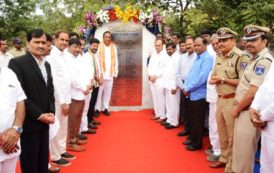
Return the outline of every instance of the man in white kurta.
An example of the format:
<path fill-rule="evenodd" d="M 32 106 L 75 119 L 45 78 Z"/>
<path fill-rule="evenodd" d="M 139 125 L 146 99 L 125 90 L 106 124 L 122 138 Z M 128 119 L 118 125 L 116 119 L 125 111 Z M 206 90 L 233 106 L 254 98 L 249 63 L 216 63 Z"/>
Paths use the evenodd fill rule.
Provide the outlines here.
<path fill-rule="evenodd" d="M 0 65 L 7 67 L 9 62 L 13 57 L 14 59 L 14 56 L 10 53 L 6 50 L 8 50 L 7 41 L 5 40 L 0 40 Z"/>
<path fill-rule="evenodd" d="M 261 167 L 260 173 L 272 173 L 274 169 L 274 113 L 274 87 L 273 89 L 274 81 L 274 77 L 273 79 L 274 71 L 274 64 L 272 63 L 269 71 L 264 81 L 258 90 L 253 101 L 251 106 L 250 113 L 251 120 L 254 124 L 255 127 L 260 129 L 262 133 L 261 136 L 261 157 L 260 161 Z"/>
<path fill-rule="evenodd" d="M 179 123 L 179 111 L 180 91 L 176 80 L 179 73 L 179 62 L 180 56 L 178 52 L 176 50 L 176 46 L 173 42 L 166 44 L 166 48 L 168 56 L 166 59 L 164 68 L 163 73 L 162 79 L 160 83 L 161 87 L 165 88 L 166 102 L 166 115 L 167 119 L 165 123 L 164 122 L 160 123 L 165 126 L 166 129 L 171 129 L 177 127 Z"/>
<path fill-rule="evenodd" d="M 65 32 L 59 32 L 55 34 L 55 46 L 53 46 L 49 55 L 46 60 L 50 63 L 52 71 L 54 90 L 55 103 L 56 113 L 55 115 L 59 122 L 61 128 L 59 128 L 57 133 L 55 137 L 50 140 L 50 156 L 53 164 L 60 166 L 66 166 L 70 165 L 70 162 L 66 160 L 71 160 L 76 157 L 66 152 L 67 128 L 68 121 L 69 105 L 71 103 L 70 90 L 70 80 L 69 76 L 68 69 L 65 63 L 64 51 L 68 45 L 68 34 Z"/>
<path fill-rule="evenodd" d="M 81 126 L 80 129 L 82 133 L 87 134 L 92 134 L 96 133 L 96 131 L 88 128 L 88 117 L 87 117 L 89 106 L 90 101 L 92 94 L 93 93 L 89 93 L 89 94 L 85 96 L 85 104 L 82 116 Z M 88 51 L 81 57 L 85 63 L 85 69 L 82 70 L 84 70 L 88 81 L 90 81 L 94 80 L 94 75 L 95 71 L 93 59 L 92 54 Z"/>
<path fill-rule="evenodd" d="M 207 151 L 205 152 L 209 155 L 207 158 L 208 161 L 218 161 L 221 153 L 219 138 L 217 127 L 216 116 L 216 111 L 217 107 L 216 106 L 218 95 L 216 90 L 216 86 L 215 84 L 211 84 L 209 83 L 211 76 L 212 71 L 211 71 L 208 77 L 207 88 L 207 96 L 206 98 L 209 103 L 209 119 L 208 117 L 209 132 L 210 144 L 212 145 L 212 149 L 205 150 Z M 217 35 L 212 35 L 211 40 L 211 44 L 214 50 L 213 59 L 213 64 L 215 64 L 216 55 L 219 51 L 218 50 L 218 39 Z M 208 47 L 207 45 L 207 49 L 208 51 Z"/>
<path fill-rule="evenodd" d="M 26 97 L 16 76 L 11 70 L 4 66 L 0 65 L 0 118 L 0 173 L 14 173 L 19 155 L 21 151 L 20 143 L 19 139 L 22 132 L 22 127 L 25 115 L 25 108 L 24 101 Z M 15 142 L 11 145 L 14 151 L 9 154 L 7 150 L 8 144 L 10 145 L 13 137 L 15 137 Z M 18 131 L 20 127 L 21 131 Z"/>
<path fill-rule="evenodd" d="M 103 83 L 99 88 L 99 90 L 96 104 L 95 109 L 96 109 L 95 116 L 99 116 L 99 111 L 103 111 L 103 112 L 106 116 L 110 116 L 109 109 L 109 105 L 111 97 L 112 90 L 113 84 L 113 78 L 118 76 L 118 59 L 117 50 L 116 46 L 112 42 L 112 36 L 110 32 L 106 30 L 103 35 L 103 42 L 100 43 L 99 48 L 99 55 L 100 63 L 103 74 L 103 79 L 104 79 Z"/>
<path fill-rule="evenodd" d="M 71 97 L 71 101 L 68 120 L 68 150 L 80 152 L 86 150 L 83 148 L 77 144 L 87 142 L 79 139 L 79 133 L 82 116 L 85 103 L 85 97 L 90 94 L 93 84 L 91 80 L 90 82 L 89 75 L 86 71 L 86 63 L 82 57 L 78 56 L 81 44 L 80 40 L 77 38 L 73 38 L 69 40 L 69 46 L 65 53 L 66 63 L 69 73 L 71 83 L 70 92 Z"/>
<path fill-rule="evenodd" d="M 165 103 L 165 92 L 164 88 L 159 85 L 162 77 L 163 75 L 163 71 L 165 64 L 165 60 L 167 57 L 166 51 L 163 48 L 163 41 L 161 40 L 156 40 L 155 43 L 155 47 L 156 51 L 152 53 L 150 60 L 150 62 L 148 68 L 148 72 L 149 80 L 152 96 L 153 104 L 155 115 L 156 116 L 152 118 L 152 120 L 156 120 L 161 119 L 157 122 L 160 122 L 166 118 Z"/>

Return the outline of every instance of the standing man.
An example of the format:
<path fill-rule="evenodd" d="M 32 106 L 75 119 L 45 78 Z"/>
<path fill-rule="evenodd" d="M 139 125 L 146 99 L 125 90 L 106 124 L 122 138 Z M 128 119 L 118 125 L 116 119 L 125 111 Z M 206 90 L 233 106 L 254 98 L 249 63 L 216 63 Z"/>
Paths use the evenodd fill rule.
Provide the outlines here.
<path fill-rule="evenodd" d="M 68 150 L 73 151 L 80 152 L 86 149 L 77 144 L 84 144 L 88 141 L 79 139 L 79 135 L 81 120 L 85 103 L 85 98 L 91 91 L 93 84 L 89 79 L 89 75 L 93 76 L 93 73 L 87 75 L 85 70 L 86 66 L 85 62 L 81 56 L 78 56 L 81 49 L 81 43 L 79 38 L 73 38 L 69 40 L 69 47 L 65 53 L 66 63 L 69 70 L 69 74 L 71 83 L 70 93 L 71 97 L 71 103 L 69 108 L 68 127 Z"/>
<path fill-rule="evenodd" d="M 236 97 L 235 95 L 236 102 L 232 111 L 232 115 L 235 119 L 235 123 L 233 143 L 233 158 L 232 160 L 233 172 L 238 173 L 248 173 L 253 172 L 254 162 L 254 157 L 256 153 L 257 149 L 257 143 L 260 137 L 260 133 L 251 123 L 248 110 L 254 98 L 259 86 L 261 85 L 271 65 L 273 58 L 268 49 L 267 50 L 268 40 L 267 34 L 270 30 L 267 28 L 254 25 L 249 25 L 244 28 L 244 32 L 245 36 L 244 38 L 247 42 L 247 50 L 251 55 L 251 57 L 243 76 L 240 81 L 236 91 Z"/>
<path fill-rule="evenodd" d="M 71 164 L 68 160 L 75 159 L 75 156 L 68 153 L 66 151 L 67 132 L 69 109 L 69 104 L 71 103 L 70 90 L 71 85 L 69 76 L 68 69 L 65 64 L 64 51 L 67 48 L 68 44 L 69 35 L 63 31 L 58 31 L 55 35 L 54 45 L 51 50 L 50 54 L 47 58 L 47 60 L 50 64 L 52 69 L 53 79 L 54 88 L 55 88 L 54 94 L 55 98 L 56 118 L 58 118 L 59 123 L 61 128 L 59 128 L 56 135 L 50 142 L 50 146 L 51 148 L 50 153 L 50 157 L 53 165 L 62 166 L 67 166 Z"/>
<path fill-rule="evenodd" d="M 179 33 L 173 33 L 171 36 L 171 40 L 174 44 L 175 42 L 176 48 L 176 50 L 179 54 L 180 50 L 180 46 L 179 45 L 180 41 L 180 37 Z"/>
<path fill-rule="evenodd" d="M 7 173 L 15 173 L 16 166 L 17 162 L 21 149 L 19 139 L 22 132 L 22 128 L 25 115 L 25 106 L 24 101 L 26 97 L 16 76 L 13 71 L 5 67 L 0 65 L 0 117 L 1 115 L 0 124 L 0 172 Z"/>
<path fill-rule="evenodd" d="M 271 66 L 269 71 L 264 81 L 260 87 L 259 88 L 251 105 L 251 109 L 249 111 L 250 115 L 250 119 L 254 127 L 261 131 L 262 132 L 261 139 L 261 147 L 260 166 L 261 164 L 260 172 L 263 173 L 269 173 L 273 172 L 274 168 L 274 155 L 271 153 L 274 153 L 274 132 L 273 128 L 274 122 L 274 106 L 273 102 L 274 96 L 274 90 L 273 85 L 274 79 L 272 75 L 274 75 L 274 62 Z"/>
<path fill-rule="evenodd" d="M 94 84 L 90 101 L 87 115 L 88 119 L 88 127 L 92 129 L 97 129 L 96 125 L 99 125 L 102 124 L 94 119 L 95 107 L 96 102 L 98 94 L 99 88 L 103 83 L 103 76 L 99 60 L 98 52 L 97 54 L 99 43 L 100 43 L 98 39 L 94 38 L 92 38 L 89 43 L 89 51 L 84 55 L 87 56 L 89 58 L 94 67 Z"/>
<path fill-rule="evenodd" d="M 177 78 L 177 83 L 178 83 L 181 90 L 183 90 L 183 86 L 188 76 L 188 74 L 192 67 L 193 63 L 197 57 L 197 55 L 194 50 L 194 41 L 192 37 L 187 37 L 185 41 L 186 42 L 187 54 L 185 54 L 182 56 L 181 56 L 179 64 L 179 78 Z M 190 130 L 189 123 L 189 105 L 190 99 L 183 94 L 183 92 L 181 92 L 180 107 L 180 113 L 182 117 L 183 120 L 184 130 L 179 133 L 178 132 L 178 136 L 184 136 L 189 135 Z"/>
<path fill-rule="evenodd" d="M 46 61 L 43 57 L 47 40 L 45 32 L 40 29 L 34 29 L 27 34 L 27 47 L 29 52 L 25 55 L 19 58 L 10 60 L 9 67 L 15 72 L 27 97 L 25 101 L 26 111 L 26 116 L 23 125 L 24 132 L 21 135 L 21 144 L 22 152 L 20 156 L 20 162 L 22 173 L 47 173 L 48 171 L 49 138 L 49 124 L 54 123 L 54 114 L 55 110 L 54 103 L 54 91 L 50 65 Z"/>
<path fill-rule="evenodd" d="M 0 65 L 7 67 L 9 63 L 9 61 L 13 58 L 15 57 L 7 51 L 8 49 L 7 40 L 3 39 L 0 39 Z"/>
<path fill-rule="evenodd" d="M 183 92 L 186 97 L 190 97 L 189 111 L 190 133 L 191 138 L 186 147 L 187 150 L 192 151 L 197 150 L 202 148 L 202 143 L 204 124 L 207 105 L 206 99 L 206 85 L 208 76 L 212 68 L 213 63 L 213 59 L 206 49 L 206 41 L 200 37 L 197 37 L 194 42 L 194 49 L 197 54 L 197 57 L 193 63 L 192 67 L 185 82 L 183 86 Z"/>
<path fill-rule="evenodd" d="M 18 57 L 26 54 L 25 50 L 24 49 L 23 47 L 22 49 L 22 43 L 20 39 L 18 38 L 14 38 L 13 41 L 13 46 L 15 46 L 8 51 L 15 57 Z"/>
<path fill-rule="evenodd" d="M 95 115 L 99 115 L 99 111 L 103 111 L 103 113 L 107 116 L 111 115 L 110 114 L 109 110 L 109 105 L 111 97 L 112 90 L 113 84 L 113 78 L 118 76 L 118 59 L 117 50 L 116 46 L 112 42 L 112 36 L 110 32 L 106 31 L 103 35 L 103 42 L 100 43 L 99 48 L 99 55 L 100 63 L 103 74 L 103 78 L 104 80 L 102 86 L 99 87 L 98 95 L 96 104 L 95 109 L 96 109 L 95 114 Z"/>
<path fill-rule="evenodd" d="M 179 110 L 180 92 L 178 88 L 177 82 L 176 80 L 179 73 L 179 62 L 180 56 L 178 52 L 176 51 L 176 47 L 175 43 L 171 42 L 166 45 L 166 51 L 168 55 L 168 56 L 165 61 L 164 66 L 162 78 L 160 82 L 160 86 L 165 89 L 165 95 L 166 101 L 165 99 L 166 110 L 166 114 L 167 120 L 162 122 L 161 125 L 164 125 L 166 129 L 172 129 L 177 127 L 179 123 Z"/>
<path fill-rule="evenodd" d="M 231 115 L 231 111 L 235 102 L 235 96 L 236 88 L 248 61 L 248 57 L 244 55 L 242 51 L 236 48 L 236 39 L 237 33 L 232 30 L 228 28 L 221 28 L 217 30 L 219 42 L 219 46 L 220 54 L 218 54 L 216 58 L 216 62 L 213 69 L 210 82 L 212 84 L 216 84 L 216 89 L 218 96 L 217 103 L 216 118 L 221 150 L 221 155 L 218 161 L 211 164 L 210 167 L 215 168 L 226 167 L 224 172 L 232 172 L 232 166 L 231 168 L 232 160 L 232 149 L 233 139 L 234 119 Z"/>
<path fill-rule="evenodd" d="M 207 88 L 207 101 L 209 104 L 209 119 L 208 117 L 209 135 L 210 143 L 212 147 L 211 149 L 208 149 L 205 151 L 208 155 L 207 160 L 210 161 L 218 161 L 221 153 L 219 138 L 217 127 L 216 116 L 216 104 L 218 96 L 216 89 L 216 85 L 214 84 L 210 84 L 210 82 L 212 71 L 211 72 L 208 77 Z M 213 48 L 215 52 L 215 54 L 213 57 L 213 61 L 214 61 L 213 65 L 214 65 L 216 60 L 216 57 L 220 52 L 219 53 L 218 40 L 219 42 L 218 37 L 216 34 L 213 34 L 211 38 L 211 43 Z"/>
<path fill-rule="evenodd" d="M 148 72 L 149 80 L 152 96 L 154 108 L 155 117 L 152 118 L 152 120 L 160 120 L 157 122 L 161 122 L 166 119 L 165 102 L 165 92 L 164 88 L 159 85 L 163 74 L 163 70 L 165 65 L 165 60 L 167 57 L 167 55 L 163 48 L 163 40 L 156 40 L 155 43 L 155 47 L 156 51 L 152 53 L 152 54 L 148 68 Z"/>

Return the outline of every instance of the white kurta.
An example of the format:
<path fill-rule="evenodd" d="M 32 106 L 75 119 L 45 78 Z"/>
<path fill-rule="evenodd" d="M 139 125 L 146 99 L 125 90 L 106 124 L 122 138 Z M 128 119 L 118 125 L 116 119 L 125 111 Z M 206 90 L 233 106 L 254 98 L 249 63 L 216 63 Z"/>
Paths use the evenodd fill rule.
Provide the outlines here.
<path fill-rule="evenodd" d="M 12 127 L 15 117 L 15 112 L 17 103 L 22 101 L 26 99 L 26 97 L 16 76 L 14 72 L 6 67 L 0 65 L 0 118 L 0 133 L 2 133 L 7 129 Z M 5 160 L 10 159 L 15 157 L 17 158 L 21 152 L 20 147 L 20 141 L 18 141 L 17 145 L 19 146 L 19 150 L 15 153 L 8 154 L 4 153 L 2 149 L 0 149 L 0 163 L 5 162 Z"/>
<path fill-rule="evenodd" d="M 68 118 L 68 117 L 63 115 L 62 112 L 61 105 L 64 104 L 71 104 L 70 87 L 71 83 L 68 71 L 68 67 L 66 65 L 64 52 L 63 52 L 56 47 L 54 45 L 49 56 L 46 57 L 46 61 L 51 65 L 51 69 L 52 73 L 54 89 L 55 105 L 55 116 L 57 120 L 55 123 L 59 123 L 59 125 L 54 125 L 50 125 L 50 131 L 57 130 L 56 134 L 50 141 L 50 155 L 52 160 L 55 161 L 60 159 L 62 154 L 66 151 L 67 126 Z M 57 129 L 58 126 L 62 128 Z"/>
<path fill-rule="evenodd" d="M 4 55 L 1 51 L 0 53 L 0 65 L 3 66 L 8 67 L 9 61 L 13 58 L 15 57 L 11 54 L 12 53 L 6 52 Z"/>
<path fill-rule="evenodd" d="M 164 88 L 165 88 L 166 104 L 166 112 L 167 122 L 174 126 L 178 126 L 179 122 L 179 111 L 180 95 L 180 91 L 177 84 L 177 78 L 179 74 L 179 63 L 180 55 L 176 52 L 171 56 L 166 57 L 165 66 L 163 71 L 163 75 L 160 81 L 159 80 L 159 85 Z M 175 94 L 171 94 L 171 90 L 177 90 Z"/>
<path fill-rule="evenodd" d="M 151 55 L 150 62 L 148 68 L 148 76 L 152 76 L 157 77 L 155 83 L 150 82 L 149 81 L 151 90 L 153 103 L 154 110 L 156 117 L 163 119 L 166 118 L 165 109 L 165 100 L 166 100 L 165 96 L 165 92 L 164 88 L 160 86 L 160 82 L 163 75 L 163 71 L 165 64 L 165 59 L 167 59 L 168 58 L 165 50 L 164 49 L 159 53 L 156 52 L 156 51 Z"/>
<path fill-rule="evenodd" d="M 274 65 L 273 62 L 268 73 L 264 81 L 261 86 L 260 86 L 252 103 L 251 108 L 253 108 L 259 111 L 261 116 L 261 121 L 266 121 L 267 123 L 266 127 L 262 130 L 262 136 L 261 157 L 260 161 L 261 165 L 261 173 L 272 173 L 274 169 L 274 87 L 273 89 L 274 83 L 274 77 L 273 79 L 274 71 Z"/>
<path fill-rule="evenodd" d="M 99 88 L 97 99 L 95 107 L 95 110 L 104 111 L 105 109 L 109 109 L 109 105 L 111 97 L 113 84 L 113 77 L 117 77 L 118 75 L 118 60 L 117 49 L 115 45 L 113 45 L 115 50 L 116 63 L 115 65 L 114 74 L 111 74 L 111 47 L 109 46 L 105 46 L 105 71 L 103 71 L 103 79 L 104 79 L 103 83 Z M 101 58 L 103 57 L 98 57 Z M 102 64 L 101 65 L 102 67 Z"/>
<path fill-rule="evenodd" d="M 86 66 L 85 70 L 86 72 L 88 81 L 92 81 L 94 79 L 95 69 L 94 65 L 96 65 L 96 60 L 94 63 L 93 58 L 90 52 L 86 52 L 83 57 L 82 56 L 84 62 L 87 62 L 83 64 L 87 65 Z M 83 111 L 82 118 L 81 122 L 80 131 L 83 132 L 88 130 L 88 122 L 87 115 L 89 107 L 90 100 L 91 98 L 91 94 L 93 93 L 91 93 L 85 96 L 85 105 Z"/>

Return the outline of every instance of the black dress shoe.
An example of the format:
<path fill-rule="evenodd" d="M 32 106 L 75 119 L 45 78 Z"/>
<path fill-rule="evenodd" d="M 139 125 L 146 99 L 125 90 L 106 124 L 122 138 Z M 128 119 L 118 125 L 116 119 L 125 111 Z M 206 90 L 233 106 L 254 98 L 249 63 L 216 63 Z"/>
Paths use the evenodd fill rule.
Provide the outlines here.
<path fill-rule="evenodd" d="M 168 123 L 168 124 L 165 125 L 166 130 L 167 129 L 172 129 L 177 127 L 175 126 L 174 126 Z"/>
<path fill-rule="evenodd" d="M 82 132 L 82 134 L 96 134 L 96 130 L 92 129 L 88 129 L 87 131 Z"/>
<path fill-rule="evenodd" d="M 181 132 L 176 135 L 178 136 L 184 136 L 188 135 L 188 132 L 185 130 L 181 131 Z"/>
<path fill-rule="evenodd" d="M 101 125 L 101 122 L 95 120 L 94 119 L 91 123 L 95 125 Z"/>
<path fill-rule="evenodd" d="M 78 139 L 83 140 L 87 140 L 89 138 L 83 134 L 80 133 L 78 136 Z"/>
<path fill-rule="evenodd" d="M 110 113 L 106 108 L 103 112 L 104 115 L 109 116 L 110 116 Z"/>
<path fill-rule="evenodd" d="M 190 145 L 191 144 L 191 140 L 187 140 L 183 142 L 183 145 Z"/>
<path fill-rule="evenodd" d="M 94 115 L 95 117 L 99 117 L 100 113 L 98 110 L 95 110 Z"/>
<path fill-rule="evenodd" d="M 186 148 L 186 150 L 190 151 L 194 151 L 202 149 L 202 147 L 195 147 L 191 145 L 187 145 Z"/>
<path fill-rule="evenodd" d="M 88 128 L 93 129 L 97 129 L 97 126 L 92 123 L 89 123 L 88 126 Z"/>
<path fill-rule="evenodd" d="M 167 125 L 169 123 L 165 121 L 162 121 L 160 124 L 163 126 Z"/>

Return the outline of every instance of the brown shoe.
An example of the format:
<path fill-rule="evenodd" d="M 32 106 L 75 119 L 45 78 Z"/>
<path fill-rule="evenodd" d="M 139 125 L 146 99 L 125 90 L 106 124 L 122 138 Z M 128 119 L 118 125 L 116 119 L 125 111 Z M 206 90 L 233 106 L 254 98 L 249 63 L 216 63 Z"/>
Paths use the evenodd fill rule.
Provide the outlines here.
<path fill-rule="evenodd" d="M 82 140 L 78 139 L 77 142 L 78 146 L 79 145 L 87 144 L 87 140 Z"/>
<path fill-rule="evenodd" d="M 218 161 L 216 162 L 215 162 L 209 165 L 209 167 L 214 168 L 222 168 L 226 166 L 226 163 L 225 163 Z"/>
<path fill-rule="evenodd" d="M 76 144 L 70 144 L 67 146 L 67 150 L 72 151 L 78 152 L 82 152 L 86 150 L 86 149 L 81 146 L 80 146 Z"/>
<path fill-rule="evenodd" d="M 52 166 L 48 169 L 48 173 L 56 173 L 60 172 L 60 168 L 58 167 Z"/>
<path fill-rule="evenodd" d="M 160 118 L 158 117 L 152 117 L 151 120 L 158 120 Z"/>

